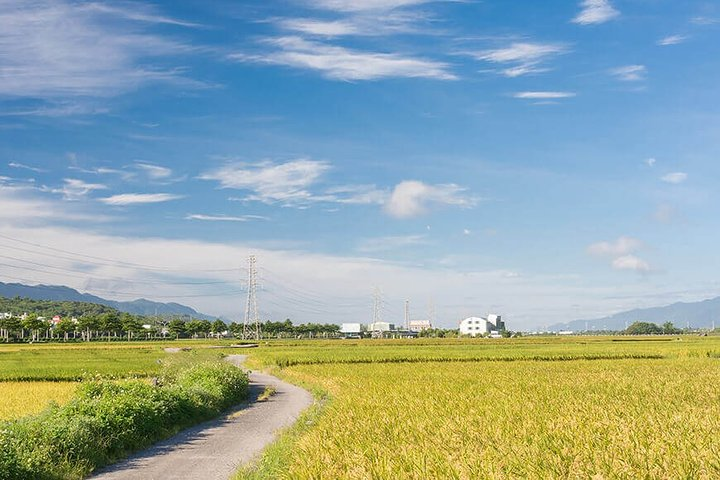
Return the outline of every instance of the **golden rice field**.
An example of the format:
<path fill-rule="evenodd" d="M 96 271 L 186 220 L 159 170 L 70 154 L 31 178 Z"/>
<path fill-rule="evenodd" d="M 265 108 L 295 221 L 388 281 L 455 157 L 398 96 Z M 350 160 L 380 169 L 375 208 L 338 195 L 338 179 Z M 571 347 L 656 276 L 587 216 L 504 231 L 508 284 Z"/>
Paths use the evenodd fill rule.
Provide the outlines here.
<path fill-rule="evenodd" d="M 572 359 L 567 354 L 561 361 L 543 360 L 485 361 L 475 358 L 488 353 L 478 346 L 473 360 L 354 363 L 303 362 L 277 371 L 291 381 L 322 389 L 330 398 L 322 410 L 286 436 L 284 448 L 268 450 L 258 470 L 241 472 L 237 478 L 334 479 L 513 479 L 520 478 L 543 479 L 720 479 L 720 360 L 716 356 L 718 340 L 687 338 L 680 342 L 612 343 L 608 341 L 593 343 L 587 350 L 610 354 L 630 350 L 663 356 L 659 358 Z M 297 359 L 313 360 L 344 356 L 340 349 L 326 344 L 323 352 L 301 352 Z M 267 360 L 293 355 L 287 348 L 272 354 L 258 350 L 256 355 Z M 517 343 L 491 343 L 495 353 L 513 351 Z M 392 348 L 378 358 L 392 359 L 392 352 L 403 356 Z M 551 344 L 547 351 L 562 351 L 558 344 Z M 579 340 L 565 346 L 575 352 Z M 529 350 L 537 358 L 536 345 L 531 342 Z"/>
<path fill-rule="evenodd" d="M 0 420 L 8 420 L 39 412 L 45 408 L 50 401 L 60 404 L 67 402 L 73 396 L 78 384 L 74 382 L 46 382 L 8 381 L 0 383 Z"/>

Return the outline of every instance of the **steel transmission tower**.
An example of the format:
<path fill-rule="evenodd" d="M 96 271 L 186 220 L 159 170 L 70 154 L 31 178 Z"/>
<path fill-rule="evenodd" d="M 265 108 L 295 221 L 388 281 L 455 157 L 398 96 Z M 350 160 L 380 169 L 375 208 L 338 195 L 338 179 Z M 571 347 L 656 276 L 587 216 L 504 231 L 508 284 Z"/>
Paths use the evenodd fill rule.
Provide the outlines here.
<path fill-rule="evenodd" d="M 379 288 L 375 287 L 373 294 L 373 307 L 372 322 L 375 323 L 382 321 L 382 294 Z"/>
<path fill-rule="evenodd" d="M 248 258 L 247 300 L 243 328 L 243 339 L 247 339 L 251 337 L 256 340 L 260 340 L 260 328 L 258 308 L 257 297 L 257 274 L 256 257 L 251 254 Z"/>
<path fill-rule="evenodd" d="M 428 319 L 430 323 L 430 324 L 432 328 L 435 324 L 435 305 L 433 300 L 432 299 L 429 301 L 428 308 Z"/>
<path fill-rule="evenodd" d="M 409 330 L 409 321 L 410 323 L 409 314 L 409 300 L 406 300 L 405 303 L 404 313 L 405 327 L 406 330 Z"/>

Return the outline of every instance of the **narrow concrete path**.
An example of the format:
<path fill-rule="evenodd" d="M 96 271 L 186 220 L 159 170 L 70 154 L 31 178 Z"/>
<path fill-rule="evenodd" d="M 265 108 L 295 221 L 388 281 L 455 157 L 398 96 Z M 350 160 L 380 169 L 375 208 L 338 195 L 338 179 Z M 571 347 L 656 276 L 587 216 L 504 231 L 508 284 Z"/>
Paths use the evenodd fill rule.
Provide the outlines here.
<path fill-rule="evenodd" d="M 277 431 L 294 423 L 301 412 L 314 402 L 311 394 L 300 388 L 282 381 L 273 376 L 250 371 L 249 404 L 242 405 L 223 418 L 203 423 L 185 430 L 174 436 L 99 472 L 90 478 L 101 480 L 158 480 L 162 479 L 203 480 L 228 480 L 240 465 L 250 461 L 270 443 L 275 439 Z M 268 400 L 260 402 L 254 401 L 267 385 L 277 390 Z M 231 355 L 226 358 L 239 367 L 245 359 L 246 355 Z"/>

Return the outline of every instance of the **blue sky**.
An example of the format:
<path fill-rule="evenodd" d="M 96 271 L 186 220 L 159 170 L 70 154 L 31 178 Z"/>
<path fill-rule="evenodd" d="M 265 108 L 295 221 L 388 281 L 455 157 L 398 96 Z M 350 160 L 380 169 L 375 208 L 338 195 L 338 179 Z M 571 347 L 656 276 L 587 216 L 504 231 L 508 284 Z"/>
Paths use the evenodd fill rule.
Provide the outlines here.
<path fill-rule="evenodd" d="M 720 5 L 712 1 L 600 0 L 538 2 L 383 0 L 291 0 L 280 2 L 0 2 L 0 248 L 3 253 L 0 280 L 63 284 L 119 300 L 143 297 L 183 303 L 233 319 L 242 318 L 244 257 L 256 253 L 262 269 L 261 309 L 265 317 L 312 321 L 368 320 L 374 286 L 383 290 L 387 320 L 399 321 L 404 299 L 411 300 L 412 317 L 423 318 L 432 302 L 439 326 L 452 326 L 464 315 L 501 312 L 511 328 L 526 329 L 633 308 L 710 297 L 720 293 L 716 274 L 720 115 Z"/>

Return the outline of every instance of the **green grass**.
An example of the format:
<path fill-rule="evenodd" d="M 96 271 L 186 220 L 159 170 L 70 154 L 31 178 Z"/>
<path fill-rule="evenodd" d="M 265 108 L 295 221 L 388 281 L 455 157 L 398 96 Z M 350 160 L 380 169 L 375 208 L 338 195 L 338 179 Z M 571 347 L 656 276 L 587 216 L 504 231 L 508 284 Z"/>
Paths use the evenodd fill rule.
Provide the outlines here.
<path fill-rule="evenodd" d="M 247 374 L 226 362 L 215 360 L 182 367 L 176 366 L 163 368 L 157 386 L 145 380 L 125 380 L 117 381 L 99 380 L 84 382 L 78 387 L 78 394 L 65 405 L 50 407 L 38 415 L 0 424 L 0 480 L 81 478 L 99 467 L 111 463 L 193 424 L 215 416 L 245 398 L 248 385 Z"/>

